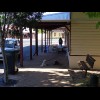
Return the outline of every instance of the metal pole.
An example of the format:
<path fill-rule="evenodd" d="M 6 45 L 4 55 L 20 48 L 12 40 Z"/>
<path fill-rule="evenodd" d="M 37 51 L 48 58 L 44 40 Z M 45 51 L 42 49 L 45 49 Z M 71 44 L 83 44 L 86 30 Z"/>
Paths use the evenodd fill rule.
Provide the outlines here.
<path fill-rule="evenodd" d="M 43 52 L 43 29 L 41 29 L 41 52 Z"/>
<path fill-rule="evenodd" d="M 49 47 L 50 45 L 50 29 L 49 31 Z"/>
<path fill-rule="evenodd" d="M 38 29 L 36 27 L 36 35 L 35 33 L 36 39 L 35 38 L 36 42 L 34 43 L 36 43 L 36 47 L 35 52 L 38 57 Z"/>
<path fill-rule="evenodd" d="M 30 60 L 32 60 L 32 28 L 28 28 L 30 29 Z"/>
<path fill-rule="evenodd" d="M 52 30 L 51 32 L 51 46 L 52 44 Z"/>
<path fill-rule="evenodd" d="M 46 28 L 45 31 L 45 44 L 44 53 L 46 53 Z"/>

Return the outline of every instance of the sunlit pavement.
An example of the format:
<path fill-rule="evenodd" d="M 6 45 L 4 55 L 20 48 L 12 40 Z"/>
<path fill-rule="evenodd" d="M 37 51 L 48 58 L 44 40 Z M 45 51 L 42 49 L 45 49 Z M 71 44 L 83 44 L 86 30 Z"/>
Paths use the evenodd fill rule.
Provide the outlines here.
<path fill-rule="evenodd" d="M 17 74 L 13 75 L 9 75 L 9 79 L 11 79 L 18 80 L 17 84 L 13 85 L 15 86 L 9 86 L 12 87 L 76 87 L 80 85 L 81 84 L 83 83 L 73 83 L 72 77 L 70 75 L 68 71 L 68 69 L 64 69 L 50 68 L 19 68 L 19 72 Z M 88 71 L 88 73 L 93 73 L 100 74 L 100 71 Z M 0 74 L 3 74 L 3 69 L 0 69 Z M 75 72 L 79 72 L 81 70 L 74 70 Z"/>
<path fill-rule="evenodd" d="M 67 69 L 63 69 L 49 68 L 19 68 L 19 70 L 18 74 L 14 75 L 9 75 L 10 80 L 11 79 L 15 79 L 19 81 L 18 82 L 15 86 L 14 84 L 14 87 L 68 87 L 72 85 L 70 83 L 71 79 Z M 0 68 L 0 73 L 3 73 L 3 69 L 2 72 Z"/>
<path fill-rule="evenodd" d="M 72 77 L 70 75 L 68 71 L 68 69 L 64 69 L 50 68 L 20 68 L 19 71 L 19 76 L 20 74 L 19 79 L 19 83 L 14 86 L 25 87 L 72 87 L 79 86 L 84 83 L 81 82 L 77 83 L 73 83 Z M 88 71 L 88 73 L 92 73 L 93 75 L 93 73 L 100 74 L 100 71 Z M 80 70 L 75 70 L 75 72 L 80 72 Z"/>

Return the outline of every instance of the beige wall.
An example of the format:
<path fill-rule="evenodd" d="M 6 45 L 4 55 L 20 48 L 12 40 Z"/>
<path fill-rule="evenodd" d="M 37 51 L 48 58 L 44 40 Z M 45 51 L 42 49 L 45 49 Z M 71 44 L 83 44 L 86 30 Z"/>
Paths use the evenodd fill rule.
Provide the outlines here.
<path fill-rule="evenodd" d="M 65 33 L 64 32 L 58 31 L 59 32 L 55 31 L 53 32 L 52 33 L 52 38 L 59 38 L 63 36 L 61 35 Z M 54 36 L 54 33 L 56 33 L 56 36 Z"/>
<path fill-rule="evenodd" d="M 96 23 L 99 21 L 96 19 L 89 19 L 84 13 L 80 12 L 74 12 L 72 13 L 71 26 L 71 55 L 84 55 L 88 54 L 95 55 L 100 55 L 100 28 L 98 29 L 96 29 Z"/>
<path fill-rule="evenodd" d="M 72 68 L 79 68 L 78 63 L 78 61 L 82 60 L 85 61 L 86 57 L 84 56 L 70 56 L 69 59 L 69 67 Z M 100 57 L 92 57 L 96 59 L 95 63 L 94 64 L 94 68 L 92 69 L 100 69 Z"/>
<path fill-rule="evenodd" d="M 78 21 L 94 21 L 92 20 L 98 21 L 99 20 L 100 22 L 100 18 L 94 18 L 90 19 L 85 13 L 81 12 L 72 12 L 71 15 L 71 20 Z"/>
<path fill-rule="evenodd" d="M 88 16 L 87 16 L 82 12 L 72 12 L 71 21 L 71 50 L 70 54 L 73 55 L 85 55 L 89 54 L 92 55 L 100 55 L 100 28 L 98 29 L 96 29 L 96 24 L 99 20 L 100 22 L 100 19 L 89 19 Z M 70 56 L 69 59 L 69 64 L 70 68 L 79 68 L 78 64 L 76 63 L 80 60 L 84 60 L 85 61 L 86 56 Z M 93 56 L 96 60 L 95 64 L 94 65 L 94 69 L 100 69 L 100 57 Z"/>
<path fill-rule="evenodd" d="M 69 67 L 72 68 L 79 68 L 78 64 L 77 63 L 78 61 L 83 60 L 85 61 L 85 57 L 83 56 L 70 56 L 69 59 Z"/>

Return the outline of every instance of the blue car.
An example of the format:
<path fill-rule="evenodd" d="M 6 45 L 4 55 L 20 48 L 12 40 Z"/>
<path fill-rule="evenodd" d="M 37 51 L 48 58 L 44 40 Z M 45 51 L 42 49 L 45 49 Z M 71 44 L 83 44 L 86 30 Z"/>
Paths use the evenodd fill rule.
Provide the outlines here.
<path fill-rule="evenodd" d="M 8 38 L 6 38 L 5 43 L 5 48 L 3 48 L 7 51 L 13 51 L 11 50 L 15 51 L 14 50 L 16 51 L 17 49 L 18 53 L 18 57 L 20 54 L 20 44 L 18 39 Z M 3 61 L 3 59 L 1 47 L 0 48 L 0 61 Z"/>

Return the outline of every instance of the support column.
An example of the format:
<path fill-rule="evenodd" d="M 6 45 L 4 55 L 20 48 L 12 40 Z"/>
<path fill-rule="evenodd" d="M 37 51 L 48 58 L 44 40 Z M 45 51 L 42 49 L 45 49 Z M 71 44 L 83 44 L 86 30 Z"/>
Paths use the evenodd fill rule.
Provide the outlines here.
<path fill-rule="evenodd" d="M 35 38 L 36 36 L 35 41 L 35 53 L 38 57 L 38 28 L 36 28 L 36 31 Z"/>
<path fill-rule="evenodd" d="M 67 30 L 65 28 L 65 45 L 67 45 Z"/>
<path fill-rule="evenodd" d="M 49 47 L 50 45 L 50 29 L 49 31 Z"/>
<path fill-rule="evenodd" d="M 51 32 L 51 37 L 50 35 L 51 39 L 51 46 L 52 44 L 52 29 Z"/>
<path fill-rule="evenodd" d="M 41 29 L 41 52 L 43 52 L 43 29 Z"/>
<path fill-rule="evenodd" d="M 21 34 L 20 39 L 20 66 L 23 67 L 23 36 L 22 31 L 22 27 L 20 27 L 20 36 Z"/>
<path fill-rule="evenodd" d="M 45 31 L 45 44 L 44 53 L 46 53 L 46 28 Z"/>
<path fill-rule="evenodd" d="M 69 51 L 69 47 L 70 49 L 69 44 L 69 31 L 67 34 L 67 41 L 68 53 Z"/>
<path fill-rule="evenodd" d="M 30 32 L 30 60 L 32 60 L 32 28 L 29 28 Z"/>
<path fill-rule="evenodd" d="M 47 32 L 47 47 L 48 45 L 48 40 L 49 38 L 48 33 L 48 29 Z"/>
<path fill-rule="evenodd" d="M 68 31 L 68 36 L 67 34 L 68 40 L 68 44 L 67 42 L 68 46 L 68 51 L 71 51 L 71 23 L 69 27 L 67 25 L 65 26 Z"/>

